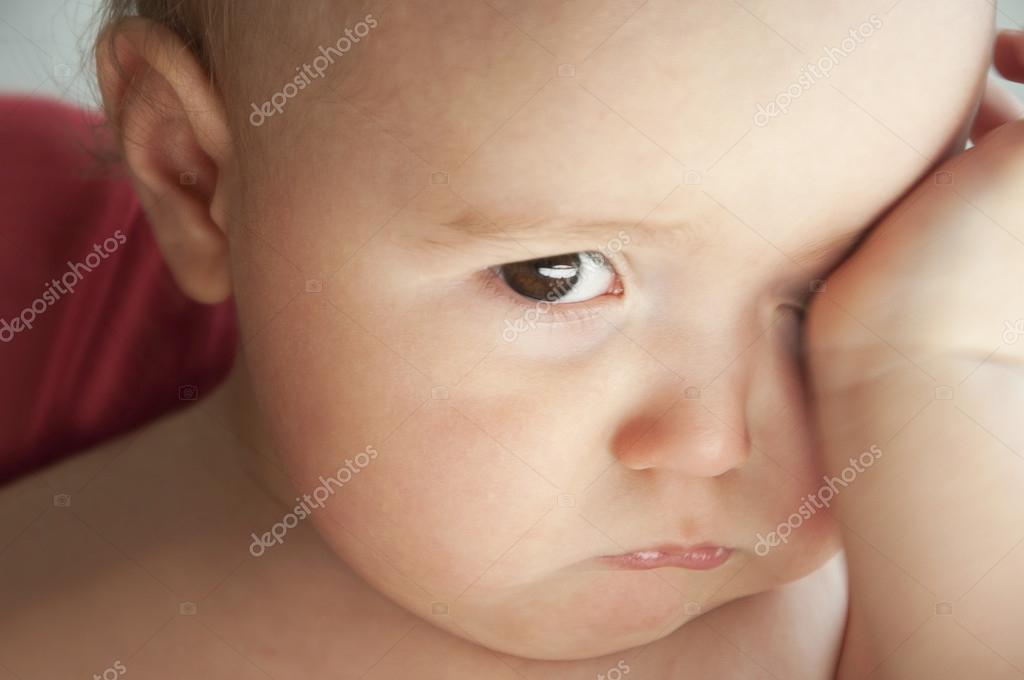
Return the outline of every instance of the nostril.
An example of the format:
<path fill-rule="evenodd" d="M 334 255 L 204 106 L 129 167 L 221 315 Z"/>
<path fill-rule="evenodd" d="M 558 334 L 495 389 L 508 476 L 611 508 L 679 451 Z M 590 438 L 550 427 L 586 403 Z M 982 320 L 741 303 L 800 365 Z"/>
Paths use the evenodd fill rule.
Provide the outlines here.
<path fill-rule="evenodd" d="M 738 442 L 735 442 L 727 448 L 705 449 L 703 453 L 708 469 L 707 476 L 719 476 L 740 468 L 745 464 L 749 457 L 748 453 L 749 449 Z"/>
<path fill-rule="evenodd" d="M 628 462 L 634 458 L 638 458 L 642 448 L 653 446 L 651 439 L 657 437 L 658 417 L 651 415 L 642 415 L 628 419 L 617 431 L 612 440 L 612 450 L 619 459 L 632 468 L 634 466 Z"/>

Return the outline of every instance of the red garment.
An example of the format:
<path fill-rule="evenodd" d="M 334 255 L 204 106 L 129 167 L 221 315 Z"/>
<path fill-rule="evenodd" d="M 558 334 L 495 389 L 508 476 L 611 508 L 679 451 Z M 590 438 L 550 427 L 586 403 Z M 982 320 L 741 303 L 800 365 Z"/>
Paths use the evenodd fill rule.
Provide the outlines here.
<path fill-rule="evenodd" d="M 0 98 L 0 246 L 0 484 L 17 475 L 113 437 L 207 393 L 228 373 L 238 339 L 231 303 L 206 307 L 185 297 L 171 279 L 136 197 L 119 164 L 97 157 L 110 143 L 99 115 L 53 101 L 9 96 Z"/>

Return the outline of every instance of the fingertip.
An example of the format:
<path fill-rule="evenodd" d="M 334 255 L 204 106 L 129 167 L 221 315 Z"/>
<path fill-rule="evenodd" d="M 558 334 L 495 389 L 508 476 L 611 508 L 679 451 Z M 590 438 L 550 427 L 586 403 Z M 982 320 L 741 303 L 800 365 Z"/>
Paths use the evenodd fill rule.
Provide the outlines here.
<path fill-rule="evenodd" d="M 996 70 L 1005 78 L 1019 82 L 1024 81 L 1024 31 L 1012 29 L 1007 29 L 999 32 L 996 38 L 993 59 Z"/>

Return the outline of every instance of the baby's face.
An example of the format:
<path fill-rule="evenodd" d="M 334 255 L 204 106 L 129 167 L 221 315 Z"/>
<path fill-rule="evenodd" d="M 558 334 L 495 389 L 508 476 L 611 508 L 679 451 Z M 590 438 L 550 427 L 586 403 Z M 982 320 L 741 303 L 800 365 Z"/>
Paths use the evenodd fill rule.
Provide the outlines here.
<path fill-rule="evenodd" d="M 956 142 L 971 111 L 987 58 L 992 9 L 987 0 L 912 0 L 856 3 L 838 1 L 467 1 L 387 4 L 351 49 L 259 127 L 246 130 L 254 145 L 241 168 L 232 238 L 239 310 L 255 391 L 284 466 L 302 493 L 311 493 L 350 459 L 355 470 L 312 519 L 336 552 L 378 590 L 446 629 L 495 649 L 531 657 L 570 658 L 607 653 L 662 637 L 701 612 L 807 575 L 838 550 L 836 526 L 824 508 L 801 519 L 786 541 L 767 550 L 757 545 L 822 487 L 799 365 L 800 306 L 866 227 Z M 251 97 L 259 105 L 364 18 L 336 19 L 324 11 L 290 39 L 289 56 L 274 55 Z"/>

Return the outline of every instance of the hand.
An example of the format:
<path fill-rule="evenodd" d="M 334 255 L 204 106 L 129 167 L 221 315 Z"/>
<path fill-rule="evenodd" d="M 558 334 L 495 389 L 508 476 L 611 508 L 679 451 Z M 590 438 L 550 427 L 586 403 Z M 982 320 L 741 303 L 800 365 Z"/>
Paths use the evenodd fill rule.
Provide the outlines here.
<path fill-rule="evenodd" d="M 807 338 L 810 364 L 819 358 L 816 374 L 823 389 L 834 390 L 868 378 L 865 370 L 876 371 L 909 362 L 917 365 L 945 356 L 985 358 L 995 351 L 994 359 L 1024 360 L 1024 120 L 1024 106 L 990 79 L 971 134 L 977 146 L 953 158 L 935 170 L 876 226 L 864 243 L 829 279 L 825 290 L 812 304 L 808 319 Z M 997 37 L 995 63 L 1003 75 L 1024 83 L 1024 32 L 1003 32 Z"/>
<path fill-rule="evenodd" d="M 1007 123 L 1024 118 L 1024 105 L 994 79 L 990 77 L 971 133 L 972 140 L 977 143 L 989 132 Z M 997 71 L 1007 80 L 1024 83 L 1024 31 L 1003 31 L 997 37 L 994 50 L 994 64 Z"/>
<path fill-rule="evenodd" d="M 1020 106 L 990 84 L 972 132 L 978 145 L 945 163 L 927 177 L 877 225 L 861 246 L 835 271 L 810 306 L 806 330 L 807 365 L 826 474 L 844 480 L 832 506 L 842 526 L 850 585 L 850 609 L 837 678 L 1017 678 L 1024 661 L 1018 642 L 1024 638 L 1024 583 L 1019 576 L 1024 564 L 1024 322 L 1024 121 L 1019 121 Z M 1024 80 L 1024 33 L 1003 33 L 996 44 L 996 63 L 1003 75 Z M 852 458 L 865 451 L 875 452 L 858 469 Z"/>

